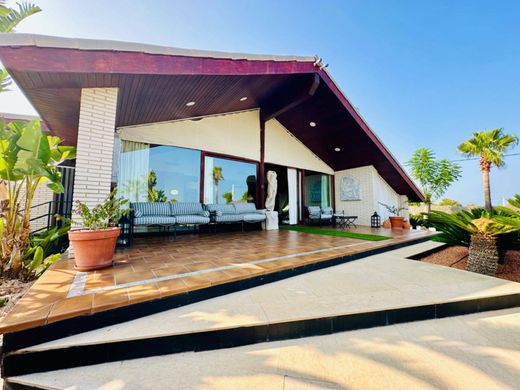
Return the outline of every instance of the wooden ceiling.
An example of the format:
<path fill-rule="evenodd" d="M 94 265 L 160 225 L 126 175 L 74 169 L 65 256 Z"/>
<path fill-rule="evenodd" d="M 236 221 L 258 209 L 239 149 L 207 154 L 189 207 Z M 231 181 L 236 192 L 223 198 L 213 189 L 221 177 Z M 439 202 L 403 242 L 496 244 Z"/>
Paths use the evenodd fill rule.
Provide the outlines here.
<path fill-rule="evenodd" d="M 326 72 L 310 62 L 289 62 L 209 59 L 202 63 L 200 58 L 192 61 L 183 57 L 147 54 L 30 47 L 14 48 L 0 46 L 0 58 L 16 81 L 53 133 L 62 137 L 67 144 L 76 144 L 81 88 L 104 87 L 119 87 L 116 127 L 157 122 L 258 108 L 263 109 L 286 105 L 289 100 L 298 98 L 314 83 L 315 90 L 298 104 L 275 116 L 283 125 L 336 171 L 373 164 L 382 177 L 399 193 L 408 195 L 411 200 L 418 200 L 423 196 L 389 152 L 357 113 Z M 192 108 L 185 105 L 190 101 L 197 102 Z M 316 127 L 308 126 L 311 121 L 316 123 Z M 247 96 L 247 100 L 239 101 L 242 96 Z M 179 66 L 180 61 L 187 64 L 183 67 Z"/>

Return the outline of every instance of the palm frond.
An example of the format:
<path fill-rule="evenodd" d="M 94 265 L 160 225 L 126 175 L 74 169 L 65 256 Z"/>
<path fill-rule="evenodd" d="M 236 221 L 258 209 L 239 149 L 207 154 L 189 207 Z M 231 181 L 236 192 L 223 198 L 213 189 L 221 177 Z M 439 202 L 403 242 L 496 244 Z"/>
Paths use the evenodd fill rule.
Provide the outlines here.
<path fill-rule="evenodd" d="M 9 8 L 6 7 L 2 4 L 0 4 L 0 32 L 13 32 L 17 25 L 21 22 L 28 17 L 41 11 L 41 8 L 31 3 L 24 2 L 22 3 L 17 3 L 19 9 Z"/>
<path fill-rule="evenodd" d="M 4 68 L 0 68 L 0 92 L 10 91 L 9 90 L 9 86 L 12 82 L 8 73 L 6 69 Z"/>

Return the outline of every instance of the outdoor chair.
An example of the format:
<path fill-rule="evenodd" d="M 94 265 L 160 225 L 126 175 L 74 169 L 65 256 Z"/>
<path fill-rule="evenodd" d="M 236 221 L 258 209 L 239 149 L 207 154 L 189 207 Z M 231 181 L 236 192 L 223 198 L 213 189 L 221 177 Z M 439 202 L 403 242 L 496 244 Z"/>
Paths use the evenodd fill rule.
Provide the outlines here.
<path fill-rule="evenodd" d="M 328 224 L 332 223 L 333 217 L 333 209 L 330 207 L 326 207 L 322 208 L 318 206 L 307 206 L 308 216 L 308 220 L 309 224 L 317 223 L 318 224 Z"/>

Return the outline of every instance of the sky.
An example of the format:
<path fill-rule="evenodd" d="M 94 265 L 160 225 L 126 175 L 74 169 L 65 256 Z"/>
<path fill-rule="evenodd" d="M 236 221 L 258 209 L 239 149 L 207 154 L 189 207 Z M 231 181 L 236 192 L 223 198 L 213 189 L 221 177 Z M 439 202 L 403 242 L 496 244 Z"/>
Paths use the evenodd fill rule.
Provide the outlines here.
<path fill-rule="evenodd" d="M 425 147 L 432 148 L 438 157 L 454 160 L 463 158 L 456 151 L 457 144 L 471 137 L 472 132 L 502 127 L 506 133 L 520 134 L 520 1 L 441 0 L 423 1 L 405 0 L 281 1 L 265 0 L 213 1 L 209 0 L 132 2 L 116 0 L 34 0 L 44 11 L 24 21 L 17 32 L 87 38 L 121 40 L 187 48 L 271 54 L 319 55 L 329 65 L 328 70 L 371 127 L 401 163 L 405 163 L 416 148 Z M 477 161 L 462 161 L 463 177 L 444 194 L 465 204 L 483 204 L 482 178 Z M 491 177 L 493 203 L 499 204 L 506 198 L 520 191 L 520 155 L 506 157 L 506 167 L 499 170 L 493 167 Z M 0 95 L 0 112 L 35 114 L 34 110 L 18 90 Z M 519 146 L 510 153 L 520 153 Z"/>

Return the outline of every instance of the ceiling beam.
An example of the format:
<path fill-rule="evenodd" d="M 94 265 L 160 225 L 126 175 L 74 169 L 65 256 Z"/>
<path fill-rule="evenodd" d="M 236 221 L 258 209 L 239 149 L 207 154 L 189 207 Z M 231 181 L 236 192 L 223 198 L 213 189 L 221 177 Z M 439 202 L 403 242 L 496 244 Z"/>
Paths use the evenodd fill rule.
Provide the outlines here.
<path fill-rule="evenodd" d="M 283 87 L 271 96 L 264 105 L 261 105 L 261 117 L 263 121 L 267 121 L 276 117 L 292 109 L 306 101 L 314 95 L 320 84 L 320 76 L 315 72 L 310 83 L 302 88 L 292 88 Z"/>

